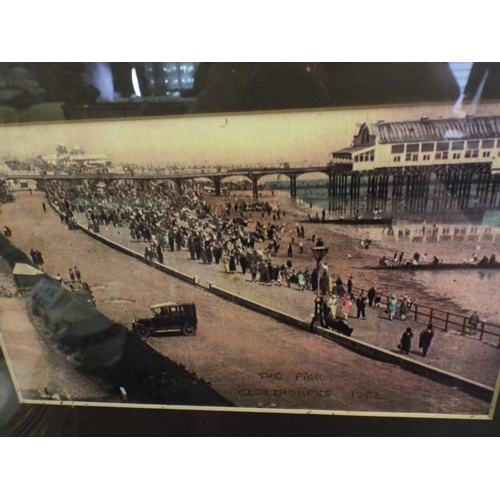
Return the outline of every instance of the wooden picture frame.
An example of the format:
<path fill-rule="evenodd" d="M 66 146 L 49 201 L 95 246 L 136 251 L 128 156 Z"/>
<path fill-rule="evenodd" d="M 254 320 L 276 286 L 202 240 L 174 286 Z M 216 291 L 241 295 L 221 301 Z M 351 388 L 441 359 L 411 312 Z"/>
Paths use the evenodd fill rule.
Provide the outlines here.
<path fill-rule="evenodd" d="M 497 141 L 494 116 L 500 116 L 500 104 L 480 105 L 476 118 L 458 116 L 449 104 L 298 111 L 16 125 L 0 128 L 6 201 L 0 217 L 12 234 L 3 238 L 12 272 L 16 263 L 49 275 L 38 284 L 38 273 L 21 266 L 11 278 L 17 297 L 0 299 L 4 304 L 0 328 L 2 347 L 19 401 L 29 404 L 260 413 L 410 417 L 492 420 L 498 392 L 498 334 L 493 321 L 482 317 L 472 326 L 461 288 L 443 276 L 479 276 L 494 287 L 497 267 L 480 266 L 468 249 L 473 244 L 478 253 L 495 248 L 496 230 L 487 231 L 476 215 L 482 210 L 496 209 L 497 195 L 493 158 L 466 158 L 467 141 Z M 157 199 L 155 225 L 163 216 L 170 222 L 156 234 L 171 227 L 204 233 L 212 242 L 238 240 L 231 248 L 250 249 L 248 233 L 260 222 L 263 241 L 253 243 L 257 259 L 285 265 L 290 258 L 299 272 L 319 266 L 312 248 L 330 247 L 323 262 L 345 283 L 353 275 L 353 292 L 358 298 L 378 276 L 385 284 L 377 287 L 382 305 L 395 293 L 399 302 L 393 324 L 383 308 L 367 308 L 368 322 L 356 318 L 354 301 L 347 323 L 355 329 L 350 336 L 321 326 L 321 306 L 328 303 L 334 284 L 328 283 L 324 302 L 294 275 L 255 276 L 238 264 L 217 259 L 190 253 L 188 238 L 174 243 L 173 251 L 160 239 L 162 257 L 144 255 L 155 234 L 130 233 L 130 210 L 142 219 Z M 149 305 L 164 305 L 161 314 L 179 315 L 184 304 L 195 302 L 198 319 L 196 335 L 156 337 L 151 330 L 144 339 L 132 334 L 134 318 L 147 318 Z M 60 326 L 64 312 L 50 313 L 59 301 L 70 304 L 83 281 L 95 297 L 98 315 L 83 299 L 84 321 L 97 321 L 96 341 L 85 339 L 85 347 L 64 344 L 76 321 Z M 427 274 L 440 283 L 435 289 L 411 259 L 406 268 L 391 265 L 378 269 L 379 254 L 391 248 L 400 253 L 414 247 L 421 255 L 442 252 L 445 258 Z M 428 144 L 464 142 L 463 158 L 422 158 L 438 151 L 406 151 L 408 144 Z M 129 374 L 124 364 L 117 375 L 113 370 L 131 339 L 138 359 L 147 359 L 147 368 L 137 363 Z M 427 359 L 417 347 L 419 335 L 430 320 L 436 328 Z M 110 204 L 121 212 L 120 218 L 86 219 L 87 209 Z M 429 294 L 429 302 L 414 300 L 405 323 L 399 314 L 403 297 Z M 401 336 L 410 323 L 415 337 L 408 355 L 398 348 Z M 96 356 L 103 346 L 110 348 L 111 358 L 86 367 L 81 358 Z M 428 131 L 448 127 L 452 135 L 419 139 L 419 125 Z M 426 175 L 440 175 L 439 190 L 425 190 Z M 326 190 L 326 204 L 316 205 L 310 190 Z M 65 198 L 84 186 L 91 199 Z M 459 205 L 464 197 L 485 202 L 483 207 Z M 490 148 L 479 144 L 477 151 L 500 155 L 497 142 Z M 403 153 L 383 153 L 396 142 L 403 146 Z M 29 250 L 43 252 L 43 264 L 36 264 Z M 29 334 L 16 314 L 27 318 L 33 330 Z M 152 389 L 142 399 L 134 384 Z M 439 202 L 449 198 L 451 203 L 431 207 L 430 195 Z M 415 218 L 425 200 L 429 214 Z M 66 274 L 77 265 L 81 279 Z M 440 308 L 439 294 L 452 305 Z M 280 227 L 269 240 L 268 226 Z M 101 333 L 119 325 L 108 338 Z M 279 247 L 268 247 L 277 234 Z M 47 370 L 47 358 L 58 367 Z M 471 130 L 474 136 L 452 134 Z M 459 346 L 467 345 L 465 360 Z M 147 184 L 154 182 L 154 196 Z M 423 223 L 431 233 L 422 234 Z"/>

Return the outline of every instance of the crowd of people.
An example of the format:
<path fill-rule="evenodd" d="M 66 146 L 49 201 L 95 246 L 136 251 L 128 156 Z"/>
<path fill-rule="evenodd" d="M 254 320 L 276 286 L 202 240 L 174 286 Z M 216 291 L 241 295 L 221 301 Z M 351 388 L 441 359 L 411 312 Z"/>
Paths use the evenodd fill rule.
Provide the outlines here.
<path fill-rule="evenodd" d="M 144 256 L 146 260 L 164 263 L 164 253 L 188 250 L 191 259 L 209 265 L 213 264 L 220 265 L 223 272 L 232 273 L 250 273 L 251 281 L 267 285 L 295 286 L 299 289 L 316 291 L 319 286 L 322 296 L 337 292 L 343 297 L 340 276 L 335 283 L 326 266 L 300 269 L 293 262 L 293 252 L 303 253 L 306 236 L 304 226 L 297 223 L 293 231 L 285 225 L 286 212 L 277 205 L 272 206 L 267 202 L 226 202 L 213 207 L 205 201 L 205 193 L 196 187 L 196 183 L 187 183 L 184 194 L 180 194 L 175 186 L 166 181 L 150 181 L 143 184 L 130 180 L 120 180 L 108 185 L 98 181 L 85 180 L 78 184 L 72 184 L 62 181 L 49 183 L 47 190 L 48 198 L 59 209 L 61 221 L 71 227 L 76 225 L 74 212 L 85 214 L 89 231 L 100 232 L 103 226 L 127 227 L 133 242 L 145 243 Z M 286 257 L 279 262 L 281 244 L 285 237 L 292 240 L 286 249 Z M 314 234 L 308 239 L 314 246 L 324 246 L 323 240 Z M 251 230 L 249 222 L 252 218 L 254 223 Z"/>
<path fill-rule="evenodd" d="M 59 209 L 61 221 L 71 228 L 75 223 L 74 212 L 85 214 L 89 231 L 100 232 L 103 226 L 127 227 L 132 242 L 145 243 L 144 256 L 146 261 L 165 262 L 165 252 L 188 251 L 191 259 L 207 265 L 219 265 L 222 273 L 249 273 L 251 282 L 263 285 L 294 287 L 301 291 L 310 290 L 316 293 L 319 289 L 321 297 L 336 296 L 342 301 L 346 291 L 340 276 L 335 281 L 326 264 L 319 268 L 299 267 L 293 262 L 294 252 L 303 253 L 306 234 L 304 226 L 297 223 L 293 229 L 286 225 L 286 212 L 266 202 L 251 203 L 225 200 L 221 205 L 212 206 L 206 202 L 204 192 L 189 184 L 182 195 L 175 187 L 164 181 L 152 181 L 141 185 L 135 181 L 121 180 L 107 186 L 97 181 L 84 181 L 76 186 L 62 181 L 51 183 L 48 188 L 48 198 Z M 313 234 L 308 240 L 312 246 L 324 246 L 323 240 Z M 348 284 L 349 301 L 354 300 L 351 277 Z M 281 245 L 282 241 L 287 241 L 285 256 Z M 367 297 L 362 297 L 363 304 Z"/>
<path fill-rule="evenodd" d="M 60 282 L 83 283 L 81 273 L 77 266 L 73 266 L 75 267 L 69 268 L 68 273 L 69 280 L 62 277 L 60 273 L 58 273 L 55 277 L 56 281 Z"/>
<path fill-rule="evenodd" d="M 42 267 L 44 264 L 44 260 L 42 254 L 39 250 L 34 250 L 32 247 L 30 250 L 30 256 L 33 263 L 38 269 L 42 269 Z"/>
<path fill-rule="evenodd" d="M 81 273 L 77 266 L 72 267 L 74 268 L 69 268 L 69 272 L 68 273 L 71 281 L 75 281 L 81 282 Z"/>
<path fill-rule="evenodd" d="M 206 194 L 193 183 L 186 185 L 183 194 L 167 181 L 151 181 L 142 184 L 138 181 L 118 180 L 109 185 L 88 180 L 76 185 L 61 181 L 48 184 L 48 198 L 60 211 L 61 221 L 70 227 L 75 224 L 74 212 L 85 214 L 89 231 L 100 232 L 105 225 L 127 229 L 132 242 L 144 245 L 144 260 L 164 263 L 166 252 L 187 251 L 190 259 L 207 265 L 217 265 L 222 273 L 250 275 L 246 281 L 266 286 L 293 287 L 301 291 L 309 290 L 320 296 L 323 325 L 335 324 L 341 330 L 349 319 L 367 319 L 367 308 L 384 308 L 389 320 L 399 319 L 404 322 L 412 312 L 413 299 L 408 296 L 398 299 L 393 295 L 385 298 L 372 287 L 366 293 L 354 290 L 353 279 L 351 275 L 346 284 L 324 264 L 318 267 L 298 266 L 294 262 L 294 253 L 304 252 L 304 244 L 321 247 L 325 242 L 314 234 L 307 238 L 305 228 L 297 223 L 294 229 L 279 206 L 259 201 L 249 204 L 230 198 L 221 199 L 222 203 L 212 205 L 207 202 Z M 405 263 L 404 252 L 395 252 L 391 263 Z M 425 262 L 428 256 L 416 252 L 411 259 L 418 264 Z M 372 241 L 365 241 L 363 245 L 369 245 Z M 400 345 L 407 346 L 407 339 Z"/>
<path fill-rule="evenodd" d="M 278 262 L 282 238 L 287 229 L 285 224 L 286 212 L 280 209 L 279 204 L 272 206 L 267 202 L 246 203 L 226 200 L 221 205 L 211 206 L 205 199 L 205 193 L 193 184 L 187 186 L 183 195 L 166 181 L 153 181 L 140 185 L 134 181 L 122 180 L 107 186 L 97 182 L 85 181 L 79 185 L 71 185 L 65 182 L 51 183 L 48 189 L 48 197 L 59 210 L 61 221 L 71 227 L 76 226 L 75 211 L 86 215 L 88 230 L 98 233 L 103 226 L 127 227 L 132 242 L 145 243 L 144 256 L 146 261 L 164 263 L 164 252 L 188 251 L 191 259 L 207 265 L 220 265 L 223 273 L 250 273 L 251 281 L 266 285 L 297 285 L 299 289 L 313 288 L 314 283 L 321 280 L 316 277 L 317 272 L 296 268 L 293 263 L 293 252 L 296 247 L 299 253 L 303 253 L 305 233 L 304 227 L 297 225 L 285 258 Z M 254 222 L 250 228 L 249 219 Z"/>

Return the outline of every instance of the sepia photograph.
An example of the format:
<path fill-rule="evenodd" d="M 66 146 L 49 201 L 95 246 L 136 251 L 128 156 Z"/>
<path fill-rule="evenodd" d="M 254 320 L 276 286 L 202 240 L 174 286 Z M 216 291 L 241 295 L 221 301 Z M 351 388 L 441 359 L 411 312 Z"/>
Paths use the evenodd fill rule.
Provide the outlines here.
<path fill-rule="evenodd" d="M 19 402 L 34 404 L 83 405 L 260 412 L 418 416 L 492 419 L 496 401 L 500 363 L 500 317 L 497 306 L 500 265 L 496 256 L 500 247 L 500 103 L 477 104 L 472 113 L 440 103 L 287 111 L 275 111 L 5 125 L 0 130 L 0 343 Z"/>

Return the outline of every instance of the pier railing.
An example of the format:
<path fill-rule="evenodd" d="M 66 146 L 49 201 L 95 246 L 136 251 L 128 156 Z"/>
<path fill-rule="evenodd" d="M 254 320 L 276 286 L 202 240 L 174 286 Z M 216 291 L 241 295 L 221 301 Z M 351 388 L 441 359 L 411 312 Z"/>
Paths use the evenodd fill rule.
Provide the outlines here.
<path fill-rule="evenodd" d="M 481 321 L 475 326 L 470 323 L 469 316 L 466 316 L 432 307 L 421 305 L 423 304 L 412 303 L 411 309 L 407 312 L 407 319 L 424 324 L 432 323 L 434 327 L 446 331 L 454 331 L 464 336 L 468 336 L 480 340 L 485 340 L 496 341 L 497 345 L 500 349 L 500 325 Z M 377 297 L 381 297 L 380 307 L 387 308 L 388 301 L 391 296 L 377 292 Z M 353 292 L 358 295 L 362 293 L 367 294 L 368 290 L 361 288 L 353 287 Z M 398 318 L 401 301 L 398 300 L 396 315 Z"/>

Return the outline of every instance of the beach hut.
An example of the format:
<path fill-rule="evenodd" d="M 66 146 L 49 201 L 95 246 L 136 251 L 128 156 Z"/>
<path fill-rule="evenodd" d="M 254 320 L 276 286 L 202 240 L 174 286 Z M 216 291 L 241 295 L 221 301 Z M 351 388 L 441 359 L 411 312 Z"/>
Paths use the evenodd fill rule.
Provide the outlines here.
<path fill-rule="evenodd" d="M 27 291 L 34 287 L 42 278 L 46 276 L 45 273 L 27 264 L 21 263 L 16 263 L 13 270 L 13 276 L 16 287 L 19 292 Z"/>

